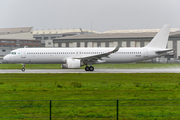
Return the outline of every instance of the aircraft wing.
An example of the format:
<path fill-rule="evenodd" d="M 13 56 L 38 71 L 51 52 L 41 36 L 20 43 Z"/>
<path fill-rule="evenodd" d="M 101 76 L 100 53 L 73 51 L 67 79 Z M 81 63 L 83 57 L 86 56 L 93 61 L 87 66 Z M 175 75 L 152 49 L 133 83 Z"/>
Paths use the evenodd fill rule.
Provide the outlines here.
<path fill-rule="evenodd" d="M 87 62 L 93 62 L 102 61 L 103 62 L 102 56 L 103 57 L 109 57 L 109 55 L 118 51 L 120 47 L 122 42 L 120 42 L 116 48 L 114 50 L 101 54 L 94 55 L 85 57 L 73 58 L 74 59 L 80 59 Z"/>

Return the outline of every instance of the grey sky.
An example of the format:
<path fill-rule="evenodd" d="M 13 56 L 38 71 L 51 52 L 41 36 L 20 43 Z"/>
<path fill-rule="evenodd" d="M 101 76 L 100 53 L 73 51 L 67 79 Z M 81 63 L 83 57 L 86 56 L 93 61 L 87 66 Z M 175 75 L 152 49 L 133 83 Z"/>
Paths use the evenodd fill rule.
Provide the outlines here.
<path fill-rule="evenodd" d="M 55 29 L 53 28 L 59 29 L 76 28 L 91 29 L 91 24 L 93 24 L 93 30 L 104 32 L 103 31 L 113 30 L 132 29 L 161 28 L 165 24 L 171 24 L 173 28 L 180 28 L 180 0 L 0 0 L 0 28 L 19 27 L 34 27 L 34 29 Z"/>

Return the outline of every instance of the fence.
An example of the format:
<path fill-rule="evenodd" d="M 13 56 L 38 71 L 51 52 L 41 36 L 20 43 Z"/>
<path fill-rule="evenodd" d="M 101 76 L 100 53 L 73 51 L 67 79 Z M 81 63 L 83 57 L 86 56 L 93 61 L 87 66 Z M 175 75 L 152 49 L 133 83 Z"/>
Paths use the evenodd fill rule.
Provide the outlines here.
<path fill-rule="evenodd" d="M 0 119 L 16 119 L 14 118 L 21 119 L 25 118 L 28 119 L 56 119 L 60 120 L 67 119 L 75 119 L 77 118 L 81 120 L 82 119 L 102 119 L 106 118 L 111 120 L 118 119 L 140 118 L 142 119 L 151 118 L 156 119 L 154 118 L 173 119 L 180 119 L 180 99 L 125 99 L 120 99 L 118 100 L 1 100 L 0 103 Z"/>

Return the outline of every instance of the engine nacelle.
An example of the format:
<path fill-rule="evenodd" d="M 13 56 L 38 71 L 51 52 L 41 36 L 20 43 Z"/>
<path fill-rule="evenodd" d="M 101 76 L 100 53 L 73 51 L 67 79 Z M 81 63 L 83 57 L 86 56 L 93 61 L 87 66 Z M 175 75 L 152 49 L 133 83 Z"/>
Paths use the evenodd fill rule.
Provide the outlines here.
<path fill-rule="evenodd" d="M 66 64 L 63 64 L 61 65 L 63 69 L 66 68 L 80 68 L 81 64 L 81 60 L 77 59 L 66 59 Z"/>

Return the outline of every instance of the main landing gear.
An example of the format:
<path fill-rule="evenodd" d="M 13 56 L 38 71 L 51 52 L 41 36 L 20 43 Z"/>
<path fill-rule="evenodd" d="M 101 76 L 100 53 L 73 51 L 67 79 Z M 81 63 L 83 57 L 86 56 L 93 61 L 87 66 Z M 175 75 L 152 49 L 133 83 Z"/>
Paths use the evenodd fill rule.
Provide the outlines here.
<path fill-rule="evenodd" d="M 85 69 L 85 71 L 94 71 L 94 67 L 92 66 L 88 67 L 90 66 L 86 66 Z"/>
<path fill-rule="evenodd" d="M 25 64 L 23 64 L 23 68 L 21 69 L 23 73 L 25 70 Z"/>

